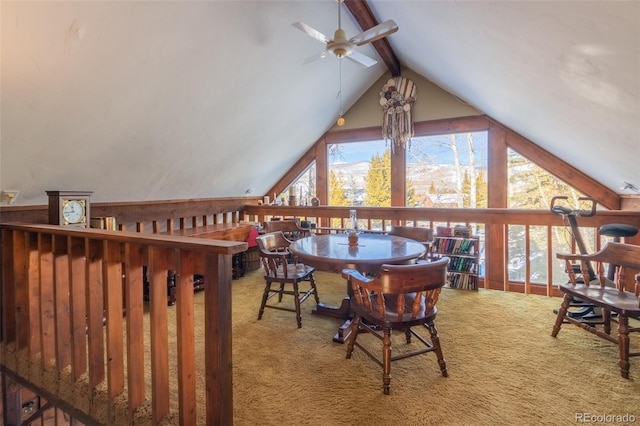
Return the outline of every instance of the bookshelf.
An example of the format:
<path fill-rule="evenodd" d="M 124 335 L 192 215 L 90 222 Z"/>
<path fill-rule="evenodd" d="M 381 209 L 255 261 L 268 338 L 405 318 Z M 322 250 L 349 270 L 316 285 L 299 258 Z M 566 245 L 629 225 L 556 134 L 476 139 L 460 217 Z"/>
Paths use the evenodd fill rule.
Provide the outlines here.
<path fill-rule="evenodd" d="M 449 257 L 450 261 L 448 269 L 448 287 L 469 290 L 477 290 L 478 286 L 479 246 L 479 237 L 443 236 L 435 236 L 431 251 L 432 258 L 439 258 L 445 256 Z"/>

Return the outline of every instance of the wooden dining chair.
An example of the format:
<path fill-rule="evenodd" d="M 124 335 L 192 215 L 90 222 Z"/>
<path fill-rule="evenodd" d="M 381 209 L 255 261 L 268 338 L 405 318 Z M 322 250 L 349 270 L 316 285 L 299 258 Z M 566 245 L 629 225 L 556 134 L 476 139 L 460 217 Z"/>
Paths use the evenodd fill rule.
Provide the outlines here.
<path fill-rule="evenodd" d="M 446 281 L 447 266 L 450 258 L 444 257 L 436 261 L 430 262 L 420 261 L 411 265 L 382 265 L 377 275 L 371 279 L 352 269 L 346 269 L 341 272 L 354 293 L 350 303 L 355 315 L 350 326 L 346 357 L 351 358 L 355 346 L 363 351 L 383 369 L 382 380 L 384 394 L 390 394 L 391 362 L 398 360 L 434 351 L 443 378 L 448 376 L 447 368 L 435 323 L 437 310 L 436 303 L 442 288 Z M 423 344 L 418 349 L 402 351 L 396 355 L 392 354 L 392 330 L 398 330 L 404 332 L 406 343 L 410 344 L 413 335 Z M 382 341 L 381 356 L 377 356 L 358 341 L 359 332 L 366 331 Z M 430 335 L 430 342 L 413 327 L 426 327 Z"/>
<path fill-rule="evenodd" d="M 274 220 L 265 222 L 265 232 L 270 233 L 275 232 L 282 231 L 285 237 L 290 240 L 296 240 L 300 238 L 305 237 L 310 235 L 310 230 L 307 228 L 302 228 L 298 219 L 284 219 L 282 220 Z"/>
<path fill-rule="evenodd" d="M 309 296 L 313 295 L 318 305 L 319 299 L 314 274 L 315 268 L 298 262 L 289 250 L 291 241 L 286 238 L 281 230 L 256 237 L 262 263 L 264 270 L 265 286 L 258 316 L 259 321 L 262 317 L 266 308 L 295 312 L 298 328 L 302 327 L 301 305 Z M 291 295 L 294 299 L 294 309 L 281 304 L 284 295 Z M 299 282 L 309 281 L 309 289 L 300 293 Z M 278 304 L 267 302 L 275 296 L 278 298 Z M 280 284 L 273 288 L 272 284 Z"/>
<path fill-rule="evenodd" d="M 424 255 L 420 258 L 426 259 L 431 251 L 431 245 L 433 241 L 433 231 L 431 228 L 411 226 L 405 226 L 393 225 L 390 229 L 388 233 L 389 235 L 393 235 L 411 239 L 421 242 L 425 246 L 426 250 Z"/>

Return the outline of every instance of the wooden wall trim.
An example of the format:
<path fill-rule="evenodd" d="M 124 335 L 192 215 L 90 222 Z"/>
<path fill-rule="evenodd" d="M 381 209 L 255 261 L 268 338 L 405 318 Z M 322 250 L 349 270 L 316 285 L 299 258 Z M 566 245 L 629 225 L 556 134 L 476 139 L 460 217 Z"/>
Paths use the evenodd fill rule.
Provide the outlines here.
<path fill-rule="evenodd" d="M 620 195 L 621 203 L 621 210 L 629 210 L 640 211 L 640 195 Z"/>
<path fill-rule="evenodd" d="M 471 132 L 489 130 L 490 126 L 490 120 L 485 116 L 482 115 L 478 116 L 473 116 L 426 121 L 414 123 L 414 132 L 415 136 L 429 136 L 433 135 L 466 132 Z M 382 130 L 381 126 L 375 126 L 366 128 L 333 131 L 326 134 L 316 142 L 316 144 L 323 140 L 328 144 L 355 142 L 360 142 L 370 140 L 382 140 Z"/>
<path fill-rule="evenodd" d="M 488 186 L 488 208 L 506 208 L 508 197 L 508 178 L 506 134 L 503 128 L 491 123 L 488 139 L 488 171 L 487 182 L 491 182 Z M 505 228 L 503 224 L 487 224 L 485 246 L 485 252 L 491 251 L 492 255 L 488 257 L 485 267 L 485 287 L 495 289 L 504 289 L 497 284 L 506 282 L 504 275 L 505 265 L 504 254 L 506 249 L 505 242 Z"/>
<path fill-rule="evenodd" d="M 488 207 L 493 208 L 503 208 L 507 207 L 508 191 L 508 179 L 506 131 L 501 126 L 492 125 L 489 133 L 488 144 L 488 171 L 487 182 L 489 182 L 488 189 Z"/>
<path fill-rule="evenodd" d="M 316 196 L 320 199 L 320 204 L 324 205 L 328 204 L 328 193 L 329 181 L 327 167 L 328 160 L 327 155 L 327 145 L 324 139 L 315 144 L 316 162 Z"/>
<path fill-rule="evenodd" d="M 453 118 L 436 120 L 414 123 L 414 131 L 416 136 L 469 132 L 484 131 L 490 129 L 490 121 L 487 116 L 482 115 L 457 118 Z"/>
<path fill-rule="evenodd" d="M 396 149 L 391 153 L 391 172 L 390 179 L 391 201 L 391 206 L 405 207 L 406 181 L 406 175 L 405 171 L 406 167 L 406 156 L 404 150 Z"/>
<path fill-rule="evenodd" d="M 154 220 L 161 218 L 172 218 L 194 216 L 205 214 L 211 215 L 233 211 L 242 211 L 247 204 L 256 204 L 263 197 L 220 197 L 222 198 L 161 200 L 133 202 L 91 202 L 91 217 L 115 216 L 120 223 Z M 37 205 L 35 206 L 8 206 L 0 208 L 0 222 L 48 223 L 48 205 Z"/>

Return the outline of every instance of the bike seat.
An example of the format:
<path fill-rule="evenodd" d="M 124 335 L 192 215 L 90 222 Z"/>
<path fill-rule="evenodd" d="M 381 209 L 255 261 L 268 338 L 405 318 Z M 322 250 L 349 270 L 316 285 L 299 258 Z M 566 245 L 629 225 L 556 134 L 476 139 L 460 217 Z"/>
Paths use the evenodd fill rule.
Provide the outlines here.
<path fill-rule="evenodd" d="M 613 237 L 626 237 L 635 236 L 638 232 L 638 228 L 632 225 L 624 224 L 617 224 L 607 224 L 600 227 L 598 233 L 601 235 Z"/>

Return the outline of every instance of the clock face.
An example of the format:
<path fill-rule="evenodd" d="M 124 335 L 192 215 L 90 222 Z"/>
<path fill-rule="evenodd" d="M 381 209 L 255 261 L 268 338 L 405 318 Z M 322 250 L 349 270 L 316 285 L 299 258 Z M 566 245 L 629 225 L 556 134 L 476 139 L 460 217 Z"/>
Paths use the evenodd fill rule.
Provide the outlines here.
<path fill-rule="evenodd" d="M 62 215 L 66 224 L 77 224 L 86 222 L 85 208 L 86 208 L 86 200 L 64 200 L 62 208 Z"/>

